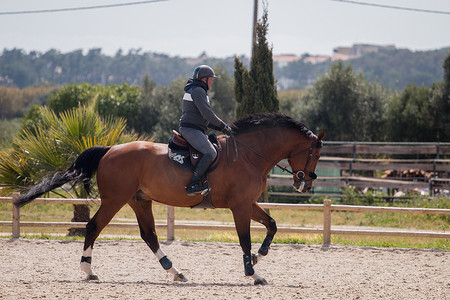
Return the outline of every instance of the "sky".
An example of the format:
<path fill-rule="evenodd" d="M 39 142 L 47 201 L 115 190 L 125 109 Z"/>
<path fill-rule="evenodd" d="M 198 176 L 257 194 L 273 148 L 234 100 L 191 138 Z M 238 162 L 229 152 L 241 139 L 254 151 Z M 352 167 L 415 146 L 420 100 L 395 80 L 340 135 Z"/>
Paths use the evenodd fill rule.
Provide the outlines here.
<path fill-rule="evenodd" d="M 28 14 L 1 14 L 7 12 L 71 8 L 137 2 L 143 0 L 2 0 L 0 4 L 0 50 L 18 48 L 27 51 L 45 52 L 51 49 L 56 49 L 63 53 L 81 49 L 86 53 L 89 49 L 100 48 L 104 54 L 115 55 L 120 48 L 125 55 L 131 49 L 184 57 L 197 57 L 204 52 L 211 57 L 221 58 L 244 55 L 250 56 L 251 46 L 254 0 L 177 0 L 157 1 L 145 4 L 96 9 Z M 441 14 L 393 9 L 329 0 L 268 0 L 268 30 L 267 39 L 275 54 L 291 54 L 332 55 L 334 48 L 358 43 L 382 45 L 392 44 L 399 48 L 407 48 L 414 51 L 432 50 L 450 46 L 450 0 L 361 0 L 357 2 L 448 12 Z M 260 0 L 258 19 L 262 16 L 262 4 Z"/>

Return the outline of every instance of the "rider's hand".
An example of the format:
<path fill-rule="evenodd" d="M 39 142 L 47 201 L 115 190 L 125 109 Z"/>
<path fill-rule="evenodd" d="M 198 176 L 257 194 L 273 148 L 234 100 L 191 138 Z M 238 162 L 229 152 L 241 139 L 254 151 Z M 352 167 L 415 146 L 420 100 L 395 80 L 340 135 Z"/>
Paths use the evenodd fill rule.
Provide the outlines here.
<path fill-rule="evenodd" d="M 231 136 L 232 132 L 231 126 L 230 128 L 228 125 L 225 125 L 225 126 L 222 130 L 223 133 L 229 136 Z"/>

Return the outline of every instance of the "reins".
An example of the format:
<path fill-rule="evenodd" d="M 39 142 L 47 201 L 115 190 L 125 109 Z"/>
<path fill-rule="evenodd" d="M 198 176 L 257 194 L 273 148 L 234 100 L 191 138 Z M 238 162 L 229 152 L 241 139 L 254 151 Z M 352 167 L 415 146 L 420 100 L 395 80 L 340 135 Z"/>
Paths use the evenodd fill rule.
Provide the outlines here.
<path fill-rule="evenodd" d="M 288 159 L 296 156 L 301 154 L 309 149 L 309 153 L 305 167 L 303 170 L 296 171 L 292 171 L 282 166 L 278 163 L 268 158 L 247 144 L 238 139 L 236 136 L 232 136 L 233 138 L 235 154 L 235 158 L 233 159 L 232 163 L 234 163 L 238 157 L 238 152 L 236 142 L 237 142 L 244 146 L 265 160 L 273 164 L 279 168 L 283 171 L 288 173 L 296 177 L 297 179 L 306 181 L 305 177 L 305 173 L 309 175 L 311 179 L 307 181 L 317 179 L 317 175 L 313 172 L 306 170 L 309 164 L 312 154 L 312 152 L 316 144 L 317 138 L 315 137 L 310 147 L 304 149 L 288 157 Z M 228 144 L 229 140 L 228 136 L 226 141 L 227 153 L 227 158 L 229 163 L 229 148 Z"/>
<path fill-rule="evenodd" d="M 236 141 L 237 140 L 236 137 L 232 136 L 235 138 L 233 140 L 234 144 L 235 156 L 231 164 L 235 164 L 234 163 L 238 158 L 238 153 Z M 229 146 L 229 136 L 227 136 L 226 138 L 226 142 L 227 160 L 228 164 L 230 164 Z"/>

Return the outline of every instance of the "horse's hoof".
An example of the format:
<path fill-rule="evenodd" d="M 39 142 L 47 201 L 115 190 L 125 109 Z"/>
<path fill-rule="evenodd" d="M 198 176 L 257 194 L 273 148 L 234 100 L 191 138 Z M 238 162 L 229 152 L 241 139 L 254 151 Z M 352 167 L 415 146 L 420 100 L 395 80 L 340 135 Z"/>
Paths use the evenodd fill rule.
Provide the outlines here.
<path fill-rule="evenodd" d="M 186 277 L 181 273 L 179 273 L 175 275 L 173 281 L 176 282 L 186 282 L 188 281 Z"/>
<path fill-rule="evenodd" d="M 88 275 L 86 279 L 87 281 L 94 280 L 99 280 L 99 277 L 97 275 L 93 274 L 92 275 Z"/>
<path fill-rule="evenodd" d="M 256 272 L 252 275 L 251 276 L 254 280 L 254 285 L 267 285 L 268 283 L 263 277 L 259 275 Z"/>
<path fill-rule="evenodd" d="M 268 283 L 264 278 L 262 279 L 257 279 L 254 281 L 254 285 L 268 285 Z"/>

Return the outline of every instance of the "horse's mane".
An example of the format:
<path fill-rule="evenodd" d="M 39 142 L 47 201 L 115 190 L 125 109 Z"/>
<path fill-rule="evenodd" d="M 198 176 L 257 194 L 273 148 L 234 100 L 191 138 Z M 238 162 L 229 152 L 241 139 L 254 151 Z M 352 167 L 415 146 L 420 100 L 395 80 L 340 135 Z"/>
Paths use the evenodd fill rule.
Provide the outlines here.
<path fill-rule="evenodd" d="M 302 132 L 306 137 L 310 138 L 313 136 L 313 132 L 307 128 L 304 124 L 286 115 L 277 113 L 258 113 L 236 120 L 231 126 L 233 134 L 237 135 L 253 131 L 264 129 L 277 127 L 290 128 L 296 129 Z"/>

